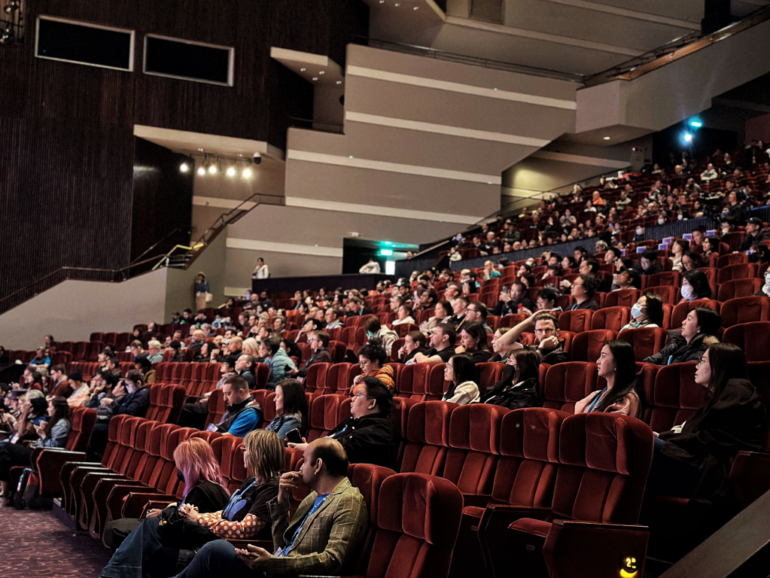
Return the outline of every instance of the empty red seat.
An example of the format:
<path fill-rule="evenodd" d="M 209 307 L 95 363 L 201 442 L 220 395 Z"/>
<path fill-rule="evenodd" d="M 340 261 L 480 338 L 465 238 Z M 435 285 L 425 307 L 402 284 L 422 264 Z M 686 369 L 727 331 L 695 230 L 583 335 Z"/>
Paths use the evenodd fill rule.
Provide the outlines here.
<path fill-rule="evenodd" d="M 718 284 L 721 284 L 731 280 L 737 279 L 750 278 L 754 277 L 756 272 L 756 264 L 744 263 L 742 264 L 728 265 L 720 269 L 717 278 Z"/>
<path fill-rule="evenodd" d="M 727 328 L 742 323 L 758 321 L 770 321 L 770 298 L 765 296 L 752 296 L 735 298 L 722 303 L 720 312 L 722 316 L 722 327 Z"/>
<path fill-rule="evenodd" d="M 570 358 L 574 361 L 593 361 L 597 360 L 601 352 L 602 347 L 610 340 L 615 339 L 616 333 L 610 330 L 601 329 L 597 330 L 586 331 L 575 336 L 573 340 L 570 354 Z"/>
<path fill-rule="evenodd" d="M 309 409 L 307 440 L 311 442 L 321 437 L 328 435 L 339 423 L 338 412 L 340 403 L 343 398 L 337 395 L 322 395 L 312 399 Z"/>
<path fill-rule="evenodd" d="M 502 373 L 505 366 L 504 364 L 496 362 L 489 363 L 477 363 L 475 367 L 476 371 L 476 382 L 479 388 L 479 393 L 484 393 L 487 389 L 492 387 L 495 383 L 501 379 Z"/>
<path fill-rule="evenodd" d="M 749 262 L 748 257 L 745 253 L 729 253 L 724 255 L 720 255 L 717 261 L 716 267 L 720 269 L 727 266 L 739 264 L 746 264 Z"/>
<path fill-rule="evenodd" d="M 636 329 L 632 329 L 621 332 L 618 336 L 618 339 L 626 341 L 631 344 L 634 349 L 635 357 L 636 361 L 640 361 L 660 351 L 666 343 L 667 331 L 662 328 L 655 328 L 644 327 Z"/>
<path fill-rule="evenodd" d="M 418 363 L 404 366 L 399 375 L 396 384 L 396 396 L 409 398 L 418 401 L 426 401 L 428 394 L 428 380 L 430 372 L 432 366 L 427 363 Z"/>
<path fill-rule="evenodd" d="M 333 365 L 330 363 L 314 363 L 308 367 L 307 373 L 303 383 L 306 393 L 316 393 L 319 395 L 323 393 L 327 388 L 327 379 L 329 368 Z M 329 388 L 328 393 L 336 392 L 336 382 L 333 387 Z"/>
<path fill-rule="evenodd" d="M 645 291 L 645 293 L 650 292 L 660 296 L 664 304 L 675 305 L 679 298 L 679 286 L 672 286 L 649 286 Z"/>
<path fill-rule="evenodd" d="M 414 404 L 410 409 L 407 417 L 406 440 L 399 468 L 399 472 L 413 472 L 440 475 L 443 471 L 446 454 L 449 443 L 450 416 L 456 405 L 438 401 L 430 401 Z"/>
<path fill-rule="evenodd" d="M 718 300 L 722 302 L 739 297 L 747 297 L 754 296 L 760 290 L 764 283 L 763 279 L 755 278 L 745 278 L 741 279 L 734 279 L 723 283 L 719 286 L 718 295 Z"/>
<path fill-rule="evenodd" d="M 666 286 L 679 287 L 681 286 L 681 281 L 682 273 L 678 271 L 666 271 L 658 273 L 649 276 L 647 282 L 648 287 Z"/>
<path fill-rule="evenodd" d="M 658 432 L 664 432 L 670 430 L 673 426 L 681 424 L 702 404 L 706 390 L 703 386 L 696 384 L 694 380 L 696 362 L 686 362 L 660 367 L 653 384 L 646 384 L 644 391 L 644 421 L 649 424 L 652 430 Z"/>
<path fill-rule="evenodd" d="M 630 307 L 624 306 L 616 306 L 614 307 L 606 307 L 595 312 L 594 313 L 591 320 L 591 330 L 604 329 L 612 330 L 616 333 L 630 321 Z"/>
<path fill-rule="evenodd" d="M 768 361 L 768 357 L 770 353 L 770 322 L 766 321 L 759 321 L 755 322 L 740 323 L 732 326 L 725 330 L 722 338 L 723 342 L 733 344 L 741 348 L 746 355 L 747 361 L 752 362 Z"/>
<path fill-rule="evenodd" d="M 437 477 L 411 473 L 390 475 L 381 483 L 376 520 L 372 522 L 371 549 L 365 552 L 363 558 L 366 578 L 405 576 L 413 578 L 447 578 L 459 527 L 463 502 L 463 495 L 452 483 Z"/>
<path fill-rule="evenodd" d="M 334 389 L 339 393 L 347 393 L 352 385 L 354 377 L 360 374 L 360 365 L 352 363 L 338 363 L 330 366 L 327 376 L 327 389 Z"/>
<path fill-rule="evenodd" d="M 639 298 L 641 291 L 634 289 L 622 289 L 624 290 L 613 291 L 607 294 L 605 302 L 605 307 L 625 306 L 631 308 Z"/>
<path fill-rule="evenodd" d="M 574 361 L 554 365 L 545 368 L 545 377 L 541 379 L 544 395 L 544 407 L 562 410 L 573 414 L 575 403 L 586 397 L 597 388 L 597 369 L 594 362 L 580 362 Z"/>
<path fill-rule="evenodd" d="M 639 552 L 638 560 L 639 574 L 643 573 L 643 554 L 646 550 L 648 530 L 637 525 L 653 451 L 653 434 L 648 426 L 635 418 L 597 412 L 566 417 L 561 425 L 559 440 L 559 466 L 550 515 L 546 519 L 522 518 L 508 526 L 510 574 L 564 576 L 615 576 L 618 571 L 618 562 L 630 552 Z"/>
<path fill-rule="evenodd" d="M 571 331 L 569 332 L 578 333 L 590 330 L 593 312 L 592 310 L 581 310 L 565 311 L 559 315 L 559 326 L 560 330 Z"/>

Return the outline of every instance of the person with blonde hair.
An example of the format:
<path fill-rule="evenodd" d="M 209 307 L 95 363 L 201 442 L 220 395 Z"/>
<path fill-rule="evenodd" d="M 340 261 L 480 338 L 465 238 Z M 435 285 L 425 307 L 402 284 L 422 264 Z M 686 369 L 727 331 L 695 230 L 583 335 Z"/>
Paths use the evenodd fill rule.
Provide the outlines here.
<path fill-rule="evenodd" d="M 219 465 L 208 442 L 198 437 L 183 441 L 175 450 L 173 456 L 177 469 L 177 474 L 185 485 L 182 501 L 178 504 L 171 504 L 165 510 L 153 509 L 148 511 L 144 520 L 129 518 L 110 521 L 105 528 L 104 540 L 108 545 L 118 548 L 109 563 L 101 572 L 100 576 L 126 578 L 131 575 L 139 578 L 150 571 L 153 576 L 172 576 L 176 571 L 177 563 L 183 550 L 196 548 L 213 538 L 208 537 L 205 532 L 190 533 L 190 525 L 180 519 L 179 511 L 190 506 L 200 512 L 209 513 L 221 511 L 229 499 Z"/>

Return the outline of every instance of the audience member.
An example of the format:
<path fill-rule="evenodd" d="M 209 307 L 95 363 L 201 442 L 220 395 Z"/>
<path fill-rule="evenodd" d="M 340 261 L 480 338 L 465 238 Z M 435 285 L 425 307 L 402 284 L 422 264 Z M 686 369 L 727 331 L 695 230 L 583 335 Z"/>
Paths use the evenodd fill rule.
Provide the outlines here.
<path fill-rule="evenodd" d="M 380 342 L 376 339 L 371 341 L 360 349 L 358 354 L 361 373 L 354 378 L 351 390 L 351 396 L 355 396 L 360 389 L 366 377 L 372 377 L 376 378 L 392 392 L 395 391 L 394 371 L 392 366 L 385 364 L 388 358 L 386 351 Z"/>
<path fill-rule="evenodd" d="M 686 271 L 683 276 L 681 291 L 682 298 L 678 303 L 685 303 L 702 299 L 711 299 L 711 289 L 707 275 L 702 271 L 696 269 L 691 271 Z"/>
<path fill-rule="evenodd" d="M 540 362 L 552 365 L 565 362 L 569 360 L 559 339 L 559 333 L 558 318 L 551 312 L 544 311 L 536 313 L 518 324 L 500 337 L 498 347 L 502 349 L 511 348 L 515 350 L 522 347 L 536 352 L 540 358 Z M 522 345 L 518 342 L 523 332 L 532 330 L 535 335 L 535 345 Z"/>
<path fill-rule="evenodd" d="M 510 289 L 503 287 L 499 295 L 498 302 L 494 310 L 494 316 L 501 316 L 519 313 L 521 309 L 533 310 L 533 305 L 527 294 L 525 284 L 520 281 L 512 283 Z"/>
<path fill-rule="evenodd" d="M 602 347 L 600 356 L 596 363 L 598 376 L 603 377 L 606 383 L 605 387 L 590 394 L 575 405 L 575 414 L 597 412 L 615 413 L 635 417 L 639 417 L 641 409 L 641 403 L 635 390 L 636 382 L 636 365 L 633 347 L 627 341 L 617 340 L 612 340 Z"/>
<path fill-rule="evenodd" d="M 662 299 L 656 294 L 648 292 L 639 297 L 638 301 L 631 307 L 631 319 L 620 331 L 642 328 L 653 328 L 662 327 L 664 314 Z"/>
<path fill-rule="evenodd" d="M 599 280 L 592 275 L 581 274 L 572 284 L 571 289 L 571 294 L 575 301 L 574 305 L 571 306 L 569 310 L 577 310 L 586 309 L 594 311 L 598 310 L 599 306 L 597 302 L 592 299 L 599 286 Z"/>
<path fill-rule="evenodd" d="M 454 345 L 456 338 L 456 333 L 453 326 L 448 323 L 442 323 L 434 328 L 430 335 L 430 341 L 431 349 L 423 353 L 419 352 L 415 354 L 414 359 L 416 363 L 427 363 L 434 364 L 445 363 L 455 354 Z"/>
<path fill-rule="evenodd" d="M 304 388 L 300 382 L 294 379 L 286 379 L 276 384 L 274 403 L 277 416 L 267 425 L 265 429 L 276 432 L 281 439 L 285 441 L 287 433 L 297 428 L 301 436 L 306 433 L 308 422 L 308 404 Z"/>
<path fill-rule="evenodd" d="M 225 436 L 230 435 L 242 438 L 252 431 L 259 428 L 264 418 L 260 404 L 255 401 L 249 390 L 246 380 L 236 374 L 225 379 L 222 389 L 226 410 L 219 423 L 210 425 L 208 430 L 218 432 Z"/>
<path fill-rule="evenodd" d="M 398 339 L 398 334 L 394 331 L 382 324 L 377 316 L 372 315 L 364 320 L 362 325 L 368 342 L 375 340 L 383 347 L 387 356 L 391 356 L 393 343 Z"/>
<path fill-rule="evenodd" d="M 537 353 L 526 349 L 519 349 L 508 357 L 500 381 L 497 382 L 480 397 L 480 403 L 498 405 L 511 410 L 529 407 L 542 407 L 543 401 L 539 383 L 539 372 L 540 358 Z"/>
<path fill-rule="evenodd" d="M 278 382 L 293 374 L 292 372 L 298 370 L 293 361 L 281 346 L 281 338 L 273 336 L 264 341 L 264 343 L 268 350 L 268 357 L 264 362 L 270 369 L 270 374 L 267 381 L 266 388 L 270 390 L 274 390 Z"/>
<path fill-rule="evenodd" d="M 681 335 L 670 337 L 668 344 L 657 353 L 644 359 L 644 362 L 659 365 L 667 365 L 689 361 L 699 361 L 709 343 L 709 338 L 716 335 L 722 323 L 722 318 L 716 311 L 703 307 L 698 307 L 689 312 L 682 324 Z"/>
<path fill-rule="evenodd" d="M 469 403 L 474 403 L 479 401 L 479 389 L 477 384 L 475 383 L 476 375 L 475 361 L 471 355 L 467 353 L 453 355 L 445 365 L 444 376 L 444 381 L 450 383 L 449 387 L 442 397 L 443 401 L 460 405 L 465 405 Z"/>
<path fill-rule="evenodd" d="M 460 337 L 461 345 L 456 348 L 455 353 L 468 353 L 473 359 L 475 363 L 480 363 L 487 362 L 492 355 L 487 339 L 487 334 L 482 324 L 477 322 L 469 322 L 464 325 L 460 331 Z"/>
<path fill-rule="evenodd" d="M 413 363 L 413 358 L 419 353 L 425 353 L 431 351 L 427 344 L 427 339 L 425 335 L 419 331 L 413 331 L 405 335 L 404 340 L 404 344 L 399 350 L 397 355 L 399 361 L 406 364 Z"/>

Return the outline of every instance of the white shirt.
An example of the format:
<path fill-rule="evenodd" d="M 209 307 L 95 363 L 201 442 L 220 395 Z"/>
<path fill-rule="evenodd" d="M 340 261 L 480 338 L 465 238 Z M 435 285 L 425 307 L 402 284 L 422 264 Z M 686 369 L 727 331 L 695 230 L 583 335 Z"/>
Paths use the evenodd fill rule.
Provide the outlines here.
<path fill-rule="evenodd" d="M 268 266 L 265 264 L 256 269 L 255 273 L 257 279 L 267 279 L 269 276 L 269 271 Z"/>
<path fill-rule="evenodd" d="M 381 271 L 379 263 L 375 262 L 369 262 L 363 266 L 359 269 L 359 273 L 365 274 L 380 273 Z"/>

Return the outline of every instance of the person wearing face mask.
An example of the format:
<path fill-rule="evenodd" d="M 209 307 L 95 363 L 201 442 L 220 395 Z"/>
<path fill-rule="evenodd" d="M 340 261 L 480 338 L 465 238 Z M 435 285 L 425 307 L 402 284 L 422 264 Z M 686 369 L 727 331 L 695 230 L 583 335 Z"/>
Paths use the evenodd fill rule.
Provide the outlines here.
<path fill-rule="evenodd" d="M 635 228 L 635 233 L 631 240 L 631 242 L 635 243 L 639 243 L 645 240 L 645 230 L 643 226 L 639 225 Z"/>
<path fill-rule="evenodd" d="M 648 292 L 641 296 L 633 306 L 631 310 L 631 315 L 632 319 L 626 325 L 621 328 L 620 332 L 628 330 L 647 327 L 652 328 L 662 327 L 664 314 L 663 307 L 663 303 L 661 297 L 656 294 Z"/>
<path fill-rule="evenodd" d="M 703 271 L 697 270 L 685 271 L 682 282 L 681 292 L 682 298 L 679 303 L 685 303 L 701 299 L 710 299 L 712 295 L 711 288 L 706 275 Z"/>
<path fill-rule="evenodd" d="M 635 390 L 636 384 L 636 365 L 633 347 L 627 341 L 617 340 L 612 340 L 602 347 L 600 356 L 597 362 L 597 374 L 605 379 L 606 385 L 603 389 L 594 392 L 575 404 L 574 414 L 598 412 L 604 412 L 639 417 L 641 410 L 641 402 Z"/>
<path fill-rule="evenodd" d="M 377 316 L 370 316 L 363 323 L 363 327 L 368 343 L 376 339 L 384 349 L 387 355 L 391 355 L 393 343 L 398 339 L 398 334 L 387 326 L 382 324 Z"/>
<path fill-rule="evenodd" d="M 715 310 L 703 307 L 698 307 L 689 312 L 682 324 L 681 332 L 677 335 L 671 331 L 669 342 L 661 351 L 645 358 L 644 362 L 662 366 L 689 361 L 699 361 L 709 343 L 713 341 L 722 323 L 722 318 Z"/>
<path fill-rule="evenodd" d="M 536 352 L 524 349 L 516 350 L 508 359 L 500 380 L 497 382 L 482 395 L 479 401 L 481 403 L 501 406 L 511 410 L 530 407 L 541 407 L 543 403 L 539 385 L 539 372 L 540 358 Z"/>
<path fill-rule="evenodd" d="M 764 447 L 766 422 L 766 409 L 755 387 L 748 379 L 748 368 L 745 354 L 736 345 L 719 343 L 710 346 L 696 366 L 695 382 L 707 389 L 703 403 L 688 420 L 669 431 L 656 434 L 653 459 L 647 483 L 646 496 L 661 495 L 697 499 L 702 503 L 722 502 L 729 494 L 727 481 L 734 460 L 739 451 L 762 452 Z"/>

